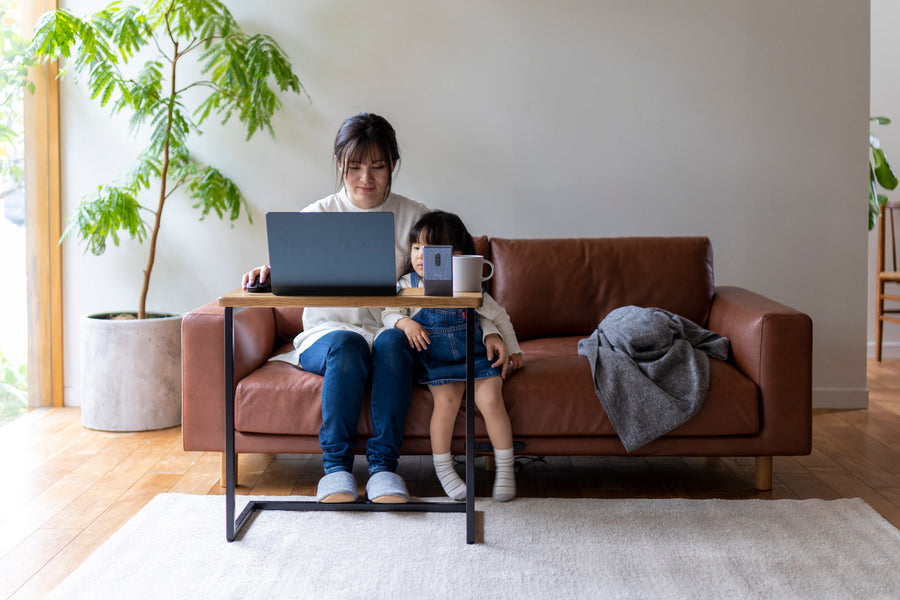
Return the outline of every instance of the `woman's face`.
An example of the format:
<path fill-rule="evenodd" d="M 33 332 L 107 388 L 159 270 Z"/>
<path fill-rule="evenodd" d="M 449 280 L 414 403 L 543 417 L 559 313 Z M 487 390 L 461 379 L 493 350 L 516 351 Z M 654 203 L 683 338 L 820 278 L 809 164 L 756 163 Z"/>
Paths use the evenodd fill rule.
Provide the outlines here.
<path fill-rule="evenodd" d="M 344 173 L 343 180 L 344 186 L 351 203 L 361 209 L 370 209 L 378 206 L 386 200 L 388 186 L 393 164 L 385 160 L 382 155 L 380 153 L 370 155 L 359 161 L 349 161 L 345 172 L 343 163 L 337 166 Z"/>

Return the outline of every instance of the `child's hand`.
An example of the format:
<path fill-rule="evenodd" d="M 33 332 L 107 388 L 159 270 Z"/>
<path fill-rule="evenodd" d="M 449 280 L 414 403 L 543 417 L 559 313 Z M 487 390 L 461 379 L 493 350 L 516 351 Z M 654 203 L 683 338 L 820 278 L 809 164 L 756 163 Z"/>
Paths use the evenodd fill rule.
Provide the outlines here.
<path fill-rule="evenodd" d="M 509 356 L 507 347 L 503 342 L 501 336 L 497 334 L 491 334 L 485 337 L 484 342 L 487 352 L 488 359 L 492 359 L 495 355 L 498 359 L 491 364 L 492 367 L 500 367 L 501 371 L 501 378 L 505 379 L 509 366 Z"/>
<path fill-rule="evenodd" d="M 510 365 L 513 371 L 521 369 L 523 365 L 523 353 L 519 352 L 520 353 L 510 354 Z"/>
<path fill-rule="evenodd" d="M 420 351 L 424 351 L 430 343 L 430 339 L 428 333 L 422 325 L 410 318 L 406 317 L 398 321 L 394 326 L 404 331 L 411 346 Z"/>

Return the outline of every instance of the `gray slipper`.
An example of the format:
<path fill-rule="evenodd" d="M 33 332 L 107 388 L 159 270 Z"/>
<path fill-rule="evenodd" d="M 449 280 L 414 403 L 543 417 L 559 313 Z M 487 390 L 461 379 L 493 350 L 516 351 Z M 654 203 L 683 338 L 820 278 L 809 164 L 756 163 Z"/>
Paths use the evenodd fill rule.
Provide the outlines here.
<path fill-rule="evenodd" d="M 320 480 L 317 487 L 317 501 L 325 503 L 343 503 L 356 501 L 358 497 L 356 480 L 352 473 L 345 471 L 336 471 L 325 475 Z"/>
<path fill-rule="evenodd" d="M 409 496 L 405 483 L 401 477 L 395 473 L 387 471 L 381 471 L 371 475 L 366 486 L 366 491 L 369 501 L 376 503 L 404 503 L 409 500 Z"/>

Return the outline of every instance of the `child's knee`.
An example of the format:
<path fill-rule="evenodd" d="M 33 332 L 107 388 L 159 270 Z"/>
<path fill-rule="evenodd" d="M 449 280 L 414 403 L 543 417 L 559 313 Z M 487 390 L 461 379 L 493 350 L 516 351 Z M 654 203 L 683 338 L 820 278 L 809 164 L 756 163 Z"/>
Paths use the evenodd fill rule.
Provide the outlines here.
<path fill-rule="evenodd" d="M 460 404 L 460 400 L 449 396 L 444 396 L 440 397 L 435 397 L 434 399 L 435 407 L 439 409 L 450 410 L 458 410 Z"/>
<path fill-rule="evenodd" d="M 435 386 L 431 387 L 431 391 L 434 401 L 436 407 L 452 408 L 454 407 L 458 408 L 461 403 L 463 393 L 463 389 L 458 389 L 451 384 L 440 386 Z"/>
<path fill-rule="evenodd" d="M 476 405 L 482 412 L 489 411 L 505 410 L 505 408 L 502 393 L 497 389 L 488 388 L 477 391 L 475 395 L 475 401 Z"/>

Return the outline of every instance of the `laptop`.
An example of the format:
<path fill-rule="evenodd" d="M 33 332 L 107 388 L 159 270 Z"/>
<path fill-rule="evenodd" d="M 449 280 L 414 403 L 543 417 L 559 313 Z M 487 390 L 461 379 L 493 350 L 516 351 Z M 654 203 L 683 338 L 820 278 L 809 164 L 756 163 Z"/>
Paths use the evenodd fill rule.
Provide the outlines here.
<path fill-rule="evenodd" d="M 394 216 L 392 212 L 337 213 L 269 212 L 266 217 L 271 286 L 274 295 L 315 296 L 394 296 L 396 291 Z"/>

